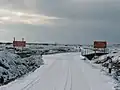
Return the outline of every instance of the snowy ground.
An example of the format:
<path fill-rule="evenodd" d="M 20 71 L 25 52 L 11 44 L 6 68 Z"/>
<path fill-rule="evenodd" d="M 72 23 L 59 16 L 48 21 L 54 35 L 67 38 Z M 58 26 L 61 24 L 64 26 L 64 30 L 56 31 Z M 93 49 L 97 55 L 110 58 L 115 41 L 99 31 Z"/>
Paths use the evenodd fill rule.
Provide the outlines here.
<path fill-rule="evenodd" d="M 114 84 L 112 78 L 104 75 L 103 76 L 103 72 L 102 74 L 99 69 L 94 69 L 96 68 L 91 67 L 91 65 L 82 60 L 83 56 L 82 58 L 79 53 L 66 53 L 68 54 L 64 54 L 48 55 L 43 57 L 43 59 L 45 63 L 46 64 L 36 70 L 35 72 L 25 76 L 25 77 L 19 79 L 13 82 L 8 84 L 8 85 L 2 86 L 1 85 L 0 90 L 114 90 Z"/>
<path fill-rule="evenodd" d="M 0 85 L 3 84 L 3 85 L 9 83 L 11 81 L 12 81 L 17 78 L 22 76 L 23 75 L 24 75 L 30 72 L 31 71 L 33 71 L 40 67 L 42 64 L 43 66 L 43 61 L 41 57 L 41 55 L 33 55 L 30 57 L 25 58 L 21 58 L 21 57 L 15 54 L 11 53 L 7 51 L 0 51 Z"/>
<path fill-rule="evenodd" d="M 79 46 L 76 47 L 75 45 L 61 45 L 63 44 L 59 45 L 50 44 L 38 45 L 34 44 L 30 45 L 27 44 L 27 46 L 23 48 L 19 47 L 13 48 L 12 44 L 7 44 L 9 45 L 4 44 L 0 44 L 0 86 L 6 84 L 7 84 L 12 81 L 24 75 L 29 73 L 30 72 L 35 70 L 40 67 L 40 66 L 44 64 L 43 59 L 42 61 L 42 56 L 40 55 L 53 54 L 59 53 L 76 52 L 80 50 Z"/>
<path fill-rule="evenodd" d="M 111 72 L 110 76 L 113 77 L 116 83 L 115 88 L 116 86 L 116 90 L 120 90 L 120 50 L 119 49 L 115 50 L 117 49 L 110 50 L 112 51 L 112 52 L 106 55 L 104 55 L 92 60 L 90 63 L 92 64 L 90 65 L 97 66 L 98 69 L 98 66 L 100 70 L 101 68 L 101 72 L 102 71 L 107 74 L 108 74 L 108 70 L 109 60 L 107 60 L 107 57 L 110 57 L 112 60 L 112 74 Z"/>

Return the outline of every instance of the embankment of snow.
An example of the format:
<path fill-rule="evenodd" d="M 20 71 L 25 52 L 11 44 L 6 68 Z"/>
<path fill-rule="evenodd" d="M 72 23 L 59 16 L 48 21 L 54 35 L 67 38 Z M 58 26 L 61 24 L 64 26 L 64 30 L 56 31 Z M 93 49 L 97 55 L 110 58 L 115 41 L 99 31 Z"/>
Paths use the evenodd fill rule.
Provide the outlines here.
<path fill-rule="evenodd" d="M 116 90 L 119 90 L 120 88 L 120 51 L 116 51 L 112 52 L 110 54 L 104 55 L 92 60 L 91 62 L 93 66 L 96 66 L 96 64 L 98 68 L 98 65 L 101 70 L 102 71 L 103 71 L 107 74 L 113 77 L 114 78 L 116 82 L 115 81 L 116 87 L 115 85 Z M 107 57 L 110 57 L 112 60 L 112 73 L 110 74 L 108 73 L 108 69 L 109 61 L 108 62 Z"/>
<path fill-rule="evenodd" d="M 42 66 L 43 62 L 43 61 L 40 55 L 33 55 L 29 57 L 25 58 L 21 58 L 21 57 L 15 54 L 5 51 L 1 51 L 0 54 L 0 84 L 3 85 L 9 83 L 11 81 L 15 80 L 17 78 L 21 77 L 21 76 L 26 74 L 30 72 L 35 70 L 40 67 L 41 64 Z"/>

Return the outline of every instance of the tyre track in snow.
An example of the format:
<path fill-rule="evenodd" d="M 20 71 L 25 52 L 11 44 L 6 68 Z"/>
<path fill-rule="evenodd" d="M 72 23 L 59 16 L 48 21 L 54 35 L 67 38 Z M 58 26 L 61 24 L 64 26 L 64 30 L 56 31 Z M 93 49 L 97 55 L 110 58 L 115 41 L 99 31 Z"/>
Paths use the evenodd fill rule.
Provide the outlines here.
<path fill-rule="evenodd" d="M 77 62 L 76 64 L 76 66 L 79 68 L 82 73 L 81 73 L 84 79 L 84 80 L 86 83 L 89 89 L 89 90 L 93 90 L 88 80 L 87 79 L 84 68 L 81 66 L 79 64 L 79 67 Z M 74 61 L 78 62 L 76 60 Z M 89 76 L 89 78 L 90 78 L 90 77 Z"/>
<path fill-rule="evenodd" d="M 72 60 L 70 61 L 70 65 L 71 67 L 70 68 L 72 69 L 70 71 L 71 71 L 71 88 L 69 90 L 74 90 L 75 87 L 75 84 L 79 84 L 79 83 L 76 83 L 77 81 L 75 82 L 72 80 L 75 79 L 75 76 L 73 75 L 78 74 L 80 76 L 81 80 L 83 80 L 83 83 L 85 83 L 85 87 L 86 89 L 85 90 L 94 90 L 91 88 L 90 84 L 88 83 L 87 78 L 85 77 L 83 68 L 79 65 L 79 63 L 77 63 L 77 61 L 75 59 L 74 61 Z M 78 70 L 79 69 L 79 73 L 78 72 L 76 72 L 74 70 Z M 72 65 L 73 62 L 74 62 L 75 66 Z M 73 84 L 74 84 L 74 87 L 73 87 Z M 72 74 L 74 74 L 72 75 Z M 79 73 L 80 73 L 80 74 Z M 77 89 L 78 90 L 78 89 Z"/>
<path fill-rule="evenodd" d="M 48 90 L 46 87 L 43 86 L 47 84 L 49 88 L 49 90 L 55 90 L 55 89 L 58 90 L 68 90 L 67 87 L 68 80 L 69 78 L 69 73 L 68 62 L 65 57 L 65 60 L 64 58 L 59 60 L 57 57 L 56 61 L 57 61 L 51 70 L 52 71 L 47 72 L 47 75 L 42 77 L 41 81 L 43 81 L 43 83 L 39 81 L 41 80 L 37 81 L 39 82 L 33 83 L 35 84 L 25 89 L 26 90 L 36 90 L 34 89 L 39 90 L 36 88 L 40 86 L 42 89 L 43 90 Z M 59 83 L 61 84 L 59 85 L 58 83 Z M 56 75 L 55 73 L 56 71 Z M 55 81 L 59 81 L 57 82 Z"/>
<path fill-rule="evenodd" d="M 70 88 L 70 90 L 72 90 L 72 75 L 71 68 L 69 68 L 70 74 L 71 75 L 70 78 L 71 83 Z"/>
<path fill-rule="evenodd" d="M 67 73 L 66 82 L 64 88 L 64 90 L 72 90 L 72 75 L 70 65 L 68 65 L 68 69 Z M 69 62 L 68 61 L 68 63 L 69 63 Z"/>
<path fill-rule="evenodd" d="M 68 67 L 66 79 L 64 87 L 64 90 L 66 90 L 67 85 L 69 77 L 68 78 L 69 74 L 69 69 Z"/>
<path fill-rule="evenodd" d="M 62 64 L 64 62 L 58 62 L 61 60 L 57 60 L 53 62 L 55 63 L 51 64 L 53 65 L 49 67 L 51 68 L 46 71 L 42 73 L 45 75 L 43 75 L 38 76 L 38 78 L 28 85 L 22 89 L 20 90 L 31 90 L 31 88 L 36 86 L 36 84 L 40 83 L 40 82 L 42 76 L 47 75 L 43 78 L 46 78 L 49 73 L 50 72 L 54 72 L 50 70 L 56 69 L 53 67 L 55 67 Z M 57 90 L 59 89 L 55 86 L 57 85 L 53 86 L 53 89 L 51 90 Z M 69 75 L 69 71 L 68 74 L 67 73 L 67 67 L 66 69 L 66 76 L 67 78 L 68 76 L 67 75 Z M 66 77 L 66 82 L 65 80 L 66 84 L 68 80 L 67 79 Z M 68 65 L 66 64 L 62 66 Z M 54 82 L 54 81 L 53 80 L 53 82 Z M 56 82 L 56 81 L 55 80 L 55 82 Z M 62 90 L 63 90 L 63 89 L 62 88 Z M 40 76 L 41 76 L 41 77 L 40 77 Z"/>
<path fill-rule="evenodd" d="M 4 85 L 1 89 L 0 87 L 0 90 L 8 90 L 13 87 L 16 83 L 17 81 L 21 81 L 24 77 L 29 76 L 31 73 L 32 75 L 32 72 L 31 72 L 27 74 L 20 78 L 17 78 L 19 79 L 12 82 L 10 84 L 9 83 L 7 87 L 4 87 Z M 27 86 L 28 87 L 39 79 L 40 79 L 40 75 L 39 74 L 36 78 L 29 82 L 28 83 L 27 85 L 23 85 L 23 88 L 21 89 L 18 90 L 26 90 Z M 50 64 L 51 65 L 47 67 L 50 67 L 46 69 L 45 67 L 46 70 L 42 72 L 44 72 L 45 73 L 49 71 L 54 65 L 56 62 L 56 60 L 55 60 Z M 47 65 L 48 64 L 43 64 L 45 65 L 40 66 L 40 68 L 36 69 L 35 71 L 37 70 L 40 71 L 38 69 L 41 69 L 42 66 L 43 69 L 43 67 Z M 36 72 L 33 72 L 33 74 L 34 73 Z"/>
<path fill-rule="evenodd" d="M 20 90 L 29 90 L 33 85 L 34 87 L 34 84 L 38 83 L 40 81 L 41 77 L 39 76 L 36 77 L 36 78 L 24 87 Z M 56 61 L 55 61 L 49 66 L 49 70 L 48 68 L 45 72 L 46 73 L 51 70 L 54 65 L 55 65 Z"/>

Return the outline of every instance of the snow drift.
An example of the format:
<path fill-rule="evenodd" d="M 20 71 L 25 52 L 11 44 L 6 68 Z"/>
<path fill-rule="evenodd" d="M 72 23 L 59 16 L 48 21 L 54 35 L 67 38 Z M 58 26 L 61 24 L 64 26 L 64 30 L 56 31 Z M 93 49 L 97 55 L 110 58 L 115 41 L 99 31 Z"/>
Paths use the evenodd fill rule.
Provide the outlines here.
<path fill-rule="evenodd" d="M 0 54 L 0 83 L 1 85 L 9 83 L 11 81 L 16 79 L 17 78 L 23 76 L 21 75 L 26 75 L 24 74 L 31 72 L 29 71 L 34 71 L 36 68 L 41 67 L 39 66 L 43 64 L 43 60 L 42 60 L 40 55 L 34 55 L 26 58 L 22 58 L 19 56 L 15 54 L 5 51 L 1 51 Z"/>
<path fill-rule="evenodd" d="M 120 90 L 120 51 L 116 50 L 112 50 L 112 52 L 110 54 L 104 55 L 92 60 L 91 62 L 92 66 L 96 67 L 97 64 L 97 68 L 98 66 L 101 70 L 102 71 L 103 71 L 108 75 L 112 76 L 114 78 L 115 82 L 115 86 L 116 90 Z M 108 62 L 107 57 L 110 57 L 112 60 L 112 72 L 110 75 L 108 72 L 109 60 Z"/>

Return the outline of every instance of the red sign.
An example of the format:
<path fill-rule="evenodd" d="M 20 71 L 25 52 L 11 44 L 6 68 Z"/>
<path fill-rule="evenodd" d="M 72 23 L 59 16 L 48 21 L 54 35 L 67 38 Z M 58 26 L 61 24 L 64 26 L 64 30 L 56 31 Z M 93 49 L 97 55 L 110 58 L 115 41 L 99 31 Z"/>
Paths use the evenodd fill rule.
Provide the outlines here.
<path fill-rule="evenodd" d="M 94 41 L 94 48 L 106 48 L 107 46 L 107 42 L 105 41 Z"/>
<path fill-rule="evenodd" d="M 13 41 L 13 46 L 16 47 L 26 47 L 26 41 Z"/>

